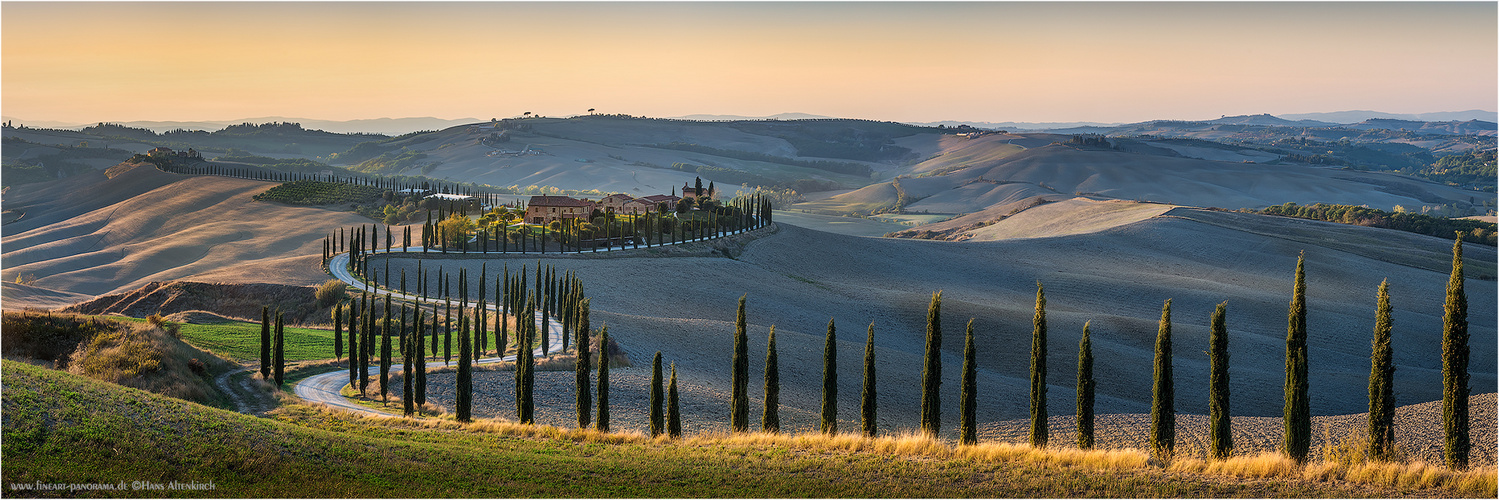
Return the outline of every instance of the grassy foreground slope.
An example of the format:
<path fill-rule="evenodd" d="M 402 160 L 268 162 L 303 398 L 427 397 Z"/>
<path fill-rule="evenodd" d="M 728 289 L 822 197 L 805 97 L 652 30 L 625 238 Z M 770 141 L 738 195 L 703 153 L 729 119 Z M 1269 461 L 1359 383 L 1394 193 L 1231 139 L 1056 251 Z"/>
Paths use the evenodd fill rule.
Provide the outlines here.
<path fill-rule="evenodd" d="M 6 383 L 3 399 L 6 494 L 19 496 L 404 497 L 1070 497 L 1081 496 L 1150 497 L 1214 496 L 1280 497 L 1447 496 L 1443 490 L 1395 490 L 1343 483 L 1274 478 L 1246 481 L 1133 466 L 1113 470 L 954 453 L 930 457 L 931 445 L 863 451 L 799 445 L 798 438 L 696 438 L 676 443 L 630 435 L 602 435 L 487 422 L 465 425 L 444 421 L 417 423 L 395 419 L 372 419 L 296 405 L 274 412 L 274 419 L 259 419 L 15 362 L 0 363 Z M 123 483 L 127 491 L 28 491 L 12 485 L 44 483 Z M 131 481 L 213 483 L 213 491 L 130 491 Z"/>

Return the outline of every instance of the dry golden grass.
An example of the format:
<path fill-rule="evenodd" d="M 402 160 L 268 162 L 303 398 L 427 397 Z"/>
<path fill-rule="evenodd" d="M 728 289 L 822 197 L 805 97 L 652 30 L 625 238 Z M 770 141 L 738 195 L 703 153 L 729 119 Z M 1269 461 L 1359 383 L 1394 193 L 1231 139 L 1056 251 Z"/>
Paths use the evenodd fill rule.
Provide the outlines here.
<path fill-rule="evenodd" d="M 1219 460 L 1179 457 L 1163 467 L 1150 459 L 1149 451 L 1130 448 L 1081 450 L 1073 447 L 1037 448 L 1024 444 L 993 442 L 957 446 L 914 430 L 872 438 L 853 433 L 828 435 L 816 432 L 793 434 L 711 432 L 674 440 L 664 435 L 653 438 L 638 431 L 613 432 L 539 425 L 525 425 L 504 419 L 479 419 L 466 423 L 455 421 L 450 413 L 431 418 L 408 418 L 388 416 L 352 416 L 364 424 L 407 429 L 428 429 L 455 432 L 488 434 L 508 437 L 567 440 L 581 443 L 674 445 L 695 448 L 749 447 L 760 448 L 776 447 L 823 453 L 868 453 L 919 459 L 952 459 L 1012 463 L 1053 467 L 1072 467 L 1100 471 L 1162 470 L 1172 473 L 1245 479 L 1282 479 L 1304 481 L 1343 481 L 1385 488 L 1410 489 L 1436 489 L 1462 496 L 1493 497 L 1496 491 L 1496 469 L 1491 466 L 1458 471 L 1423 462 L 1344 461 L 1322 460 L 1299 464 L 1280 453 L 1268 452 Z M 338 410 L 318 404 L 284 406 L 278 413 L 301 420 L 345 419 L 352 418 Z"/>
<path fill-rule="evenodd" d="M 1409 488 L 1439 488 L 1467 495 L 1494 497 L 1496 493 L 1496 467 L 1480 467 L 1459 471 L 1420 461 L 1406 463 L 1379 461 L 1342 462 L 1325 460 L 1299 464 L 1283 454 L 1275 452 L 1265 452 L 1254 455 L 1230 458 L 1225 460 L 1179 459 L 1171 463 L 1168 470 L 1177 472 L 1222 475 L 1244 478 L 1299 478 L 1308 480 L 1345 481 L 1386 487 Z"/>
<path fill-rule="evenodd" d="M 758 447 L 782 447 L 819 452 L 852 452 L 885 454 L 905 457 L 1010 462 L 1049 466 L 1076 467 L 1104 471 L 1138 470 L 1155 467 L 1147 451 L 1135 449 L 1103 449 L 1083 450 L 1070 447 L 1036 448 L 1029 445 L 996 442 L 954 446 L 916 431 L 908 431 L 901 434 L 871 438 L 849 433 L 830 435 L 813 432 L 797 434 L 750 433 L 708 433 L 681 439 L 679 445 L 693 447 L 749 446 Z M 1220 460 L 1178 458 L 1163 468 L 1169 472 L 1242 478 L 1275 478 L 1314 481 L 1345 481 L 1382 487 L 1440 489 L 1464 495 L 1493 497 L 1496 491 L 1496 471 L 1494 466 L 1457 471 L 1423 462 L 1401 463 L 1374 461 L 1352 463 L 1321 461 L 1299 464 L 1282 454 L 1272 452 Z M 497 434 L 510 437 L 558 439 L 604 444 L 672 442 L 667 436 L 652 438 L 637 431 L 602 433 L 594 429 L 567 429 L 550 426 L 524 425 L 506 420 L 482 419 L 466 424 L 455 422 L 448 417 L 437 419 L 408 419 L 392 417 L 364 417 L 393 425 Z"/>

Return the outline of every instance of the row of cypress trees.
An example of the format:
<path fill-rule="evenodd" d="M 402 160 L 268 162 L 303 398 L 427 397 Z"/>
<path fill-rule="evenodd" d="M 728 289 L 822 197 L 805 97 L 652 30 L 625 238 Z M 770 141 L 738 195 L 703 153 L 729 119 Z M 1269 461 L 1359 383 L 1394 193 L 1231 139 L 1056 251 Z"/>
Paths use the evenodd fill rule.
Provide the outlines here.
<path fill-rule="evenodd" d="M 1444 463 L 1452 468 L 1466 468 L 1471 446 L 1469 438 L 1466 309 L 1462 255 L 1462 235 L 1458 236 L 1453 248 L 1453 261 L 1444 308 L 1443 364 L 1444 368 Z M 1288 316 L 1283 451 L 1298 463 L 1306 460 L 1310 450 L 1310 416 L 1308 386 L 1305 263 L 1305 253 L 1298 258 Z M 1394 423 L 1392 324 L 1388 279 L 1378 288 L 1369 382 L 1368 456 L 1379 460 L 1395 458 Z M 1224 459 L 1232 454 L 1226 315 L 1226 302 L 1217 305 L 1210 319 L 1209 356 L 1209 457 Z M 1174 448 L 1174 395 L 1171 370 L 1171 300 L 1164 303 L 1157 336 L 1153 383 L 1153 400 L 1150 436 L 1154 456 L 1169 460 Z M 1089 325 L 1085 325 L 1079 349 L 1078 378 L 1078 406 L 1079 448 L 1089 448 L 1093 443 L 1093 378 Z M 1037 316 L 1041 317 L 1044 300 L 1038 297 Z"/>
<path fill-rule="evenodd" d="M 277 311 L 273 323 L 268 306 L 262 306 L 261 330 L 260 339 L 260 372 L 263 379 L 274 381 L 279 388 L 284 384 L 285 363 L 284 350 L 284 315 L 281 311 Z"/>
<path fill-rule="evenodd" d="M 1460 236 L 1453 246 L 1453 266 L 1448 285 L 1443 335 L 1445 462 L 1451 467 L 1466 467 L 1469 450 L 1467 403 L 1467 328 Z M 511 277 L 507 265 L 503 308 L 514 306 L 526 318 L 535 317 L 538 297 L 542 297 L 542 314 L 551 317 L 554 300 L 565 332 L 577 332 L 578 426 L 589 427 L 591 406 L 588 300 L 581 295 L 581 283 L 569 272 L 554 292 L 555 270 L 537 267 L 537 294 L 527 293 L 526 269 Z M 1283 451 L 1298 462 L 1306 460 L 1310 443 L 1310 418 L 1307 373 L 1305 254 L 1298 258 L 1288 318 Z M 1379 286 L 1370 380 L 1369 453 L 1374 458 L 1390 458 L 1394 455 L 1391 328 L 1388 281 Z M 1226 302 L 1217 305 L 1210 319 L 1209 356 L 1209 456 L 1220 459 L 1232 454 L 1226 316 Z M 1152 388 L 1151 441 L 1153 456 L 1169 460 L 1175 448 L 1175 419 L 1172 362 L 1171 299 L 1164 302 L 1157 334 Z M 935 292 L 929 305 L 922 387 L 921 430 L 933 435 L 940 431 L 941 329 L 941 292 Z M 1044 288 L 1038 281 L 1032 341 L 1031 372 L 1031 444 L 1040 448 L 1048 444 L 1046 397 L 1046 329 Z M 731 399 L 731 426 L 735 432 L 748 431 L 748 355 L 744 297 L 740 298 L 736 312 Z M 1086 323 L 1079 345 L 1077 385 L 1078 446 L 1085 449 L 1094 446 L 1094 381 L 1090 325 Z M 531 390 L 535 382 L 530 348 L 537 335 L 534 321 L 517 322 L 517 413 L 523 424 L 532 422 Z M 967 324 L 960 398 L 960 443 L 976 443 L 976 364 L 974 358 L 973 319 Z M 661 390 L 661 360 L 659 351 L 652 362 L 651 434 L 680 434 L 680 418 L 675 402 L 675 364 L 667 394 Z M 830 318 L 824 349 L 824 382 L 821 431 L 836 433 L 836 326 Z M 779 371 L 774 325 L 768 339 L 765 375 L 765 407 L 761 421 L 762 431 L 779 432 Z M 863 434 L 876 435 L 873 328 L 870 324 L 866 346 L 861 415 Z M 600 329 L 597 429 L 609 430 L 607 326 Z M 470 361 L 468 322 L 460 317 L 459 419 L 467 420 L 472 389 L 463 390 Z M 356 351 L 354 309 L 350 308 L 350 355 L 367 356 L 367 348 Z M 268 357 L 268 310 L 263 309 L 262 360 Z M 460 300 L 467 304 L 467 271 L 460 271 Z M 389 358 L 389 339 L 387 335 L 382 358 Z M 276 342 L 279 347 L 281 326 L 278 313 Z M 385 381 L 386 362 L 382 361 L 382 388 Z M 505 340 L 499 340 L 499 352 L 503 354 Z M 407 390 L 408 398 L 423 389 Z M 660 409 L 663 399 L 668 407 L 664 414 Z"/>
<path fill-rule="evenodd" d="M 362 225 L 346 230 L 340 227 L 337 232 L 324 235 L 322 261 L 325 266 L 336 253 L 350 252 L 349 270 L 357 276 L 365 277 L 372 283 L 379 282 L 368 268 L 368 257 L 381 246 L 380 233 L 375 225 Z M 733 210 L 728 219 L 737 228 L 750 229 L 763 227 L 771 223 L 772 202 L 760 195 L 732 202 Z M 434 247 L 443 253 L 448 252 L 447 239 L 440 235 L 440 225 L 432 220 L 429 212 L 428 222 L 424 224 L 420 244 L 423 253 Z M 525 254 L 527 248 L 545 253 L 544 243 L 546 227 L 542 225 L 542 233 L 535 242 L 529 232 L 522 236 L 518 249 Z M 497 253 L 510 253 L 508 243 L 511 239 L 502 232 L 506 230 L 502 224 L 494 235 L 494 240 L 506 245 L 496 249 Z M 714 238 L 729 235 L 716 224 L 711 229 L 711 234 L 681 235 L 682 241 L 704 236 Z M 390 226 L 386 226 L 384 246 L 387 252 L 391 251 L 397 241 Z M 570 242 L 577 243 L 577 229 L 576 220 L 571 221 L 564 232 Z M 412 228 L 408 226 L 402 229 L 402 249 L 412 246 Z M 488 233 L 480 235 L 482 253 L 488 253 L 490 248 Z M 657 244 L 667 244 L 662 241 L 666 232 L 657 232 Z M 390 273 L 387 265 L 384 286 L 389 287 Z M 455 250 L 469 253 L 466 244 Z M 650 246 L 650 231 L 643 240 Z M 574 244 L 574 251 L 582 252 L 581 245 Z M 401 291 L 406 292 L 403 278 Z M 444 220 L 440 212 L 438 221 Z"/>
<path fill-rule="evenodd" d="M 1448 284 L 1443 336 L 1445 463 L 1454 468 L 1466 467 L 1471 444 L 1468 433 L 1466 300 L 1462 273 L 1461 234 L 1454 244 L 1452 272 Z M 1298 259 L 1288 317 L 1283 452 L 1298 462 L 1306 461 L 1310 444 L 1310 416 L 1308 392 L 1305 263 L 1304 252 Z M 1387 280 L 1379 285 L 1370 379 L 1369 455 L 1380 460 L 1394 457 L 1391 322 Z M 1156 336 L 1153 370 L 1151 423 L 1149 433 L 1153 457 L 1168 461 L 1174 452 L 1175 424 L 1171 299 L 1164 302 Z M 1227 301 L 1217 305 L 1210 318 L 1209 355 L 1209 457 L 1219 459 L 1232 455 L 1228 341 L 1226 322 Z M 1048 445 L 1046 394 L 1046 301 L 1042 284 L 1038 282 L 1033 326 L 1030 379 L 1031 445 L 1042 448 Z M 941 328 L 941 291 L 934 293 L 929 305 L 920 415 L 921 430 L 933 436 L 940 432 Z M 1094 405 L 1096 384 L 1093 372 L 1091 325 L 1087 323 L 1079 343 L 1077 371 L 1078 448 L 1089 449 L 1095 445 Z M 748 431 L 746 297 L 741 297 L 737 305 L 732 365 L 731 426 L 736 433 Z M 960 444 L 976 443 L 976 374 L 973 321 L 967 323 L 960 395 Z M 835 434 L 837 394 L 835 324 L 830 318 L 824 350 L 821 432 Z M 766 432 L 779 432 L 779 369 L 774 325 L 770 326 L 764 374 L 765 388 L 761 429 Z M 861 415 L 863 435 L 876 435 L 873 328 L 870 324 L 866 346 Z"/>

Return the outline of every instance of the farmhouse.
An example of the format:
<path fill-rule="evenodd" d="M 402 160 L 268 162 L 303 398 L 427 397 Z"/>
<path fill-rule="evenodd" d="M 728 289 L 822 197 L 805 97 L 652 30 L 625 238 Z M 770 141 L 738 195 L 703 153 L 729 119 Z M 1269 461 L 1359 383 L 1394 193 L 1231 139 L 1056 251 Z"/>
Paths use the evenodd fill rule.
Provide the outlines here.
<path fill-rule="evenodd" d="M 148 151 L 147 155 L 154 158 L 169 157 L 175 157 L 201 159 L 201 154 L 194 149 L 190 148 L 185 151 L 175 151 L 169 148 L 163 147 L 157 147 Z"/>
<path fill-rule="evenodd" d="M 546 196 L 532 196 L 527 204 L 525 220 L 533 224 L 545 224 L 555 220 L 561 220 L 567 218 L 587 218 L 591 212 L 597 205 L 593 202 L 571 198 L 566 196 Z"/>
<path fill-rule="evenodd" d="M 636 199 L 630 195 L 621 193 L 619 194 L 612 194 L 601 199 L 598 203 L 603 209 L 612 210 L 616 213 L 628 213 L 624 206 Z"/>
<path fill-rule="evenodd" d="M 681 191 L 684 198 L 689 196 L 696 197 L 712 197 L 714 193 L 709 188 L 698 189 L 685 183 Z"/>
<path fill-rule="evenodd" d="M 635 206 L 644 205 L 638 212 L 645 213 L 655 211 L 659 204 L 666 203 L 666 211 L 675 211 L 677 202 L 683 198 L 673 195 L 654 195 L 634 199 Z"/>

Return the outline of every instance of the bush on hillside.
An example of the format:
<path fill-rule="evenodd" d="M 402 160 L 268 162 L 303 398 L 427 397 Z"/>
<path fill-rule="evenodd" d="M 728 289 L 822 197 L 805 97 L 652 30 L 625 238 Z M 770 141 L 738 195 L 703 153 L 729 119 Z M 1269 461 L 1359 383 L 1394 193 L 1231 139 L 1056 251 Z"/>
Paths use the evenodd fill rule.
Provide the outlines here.
<path fill-rule="evenodd" d="M 0 324 L 0 344 L 6 357 L 27 360 L 49 361 L 58 369 L 66 369 L 72 353 L 80 343 L 106 331 L 117 327 L 117 322 L 85 316 L 65 314 L 5 313 Z"/>
<path fill-rule="evenodd" d="M 343 281 L 336 279 L 330 279 L 318 287 L 315 292 L 315 297 L 320 308 L 333 306 L 344 296 L 347 286 Z"/>
<path fill-rule="evenodd" d="M 3 342 L 5 355 L 51 362 L 59 370 L 177 398 L 206 402 L 211 400 L 215 392 L 208 377 L 211 363 L 218 366 L 224 362 L 175 338 L 170 331 L 175 325 L 129 322 L 70 314 L 4 313 Z M 195 360 L 202 364 L 201 373 L 191 365 Z"/>

